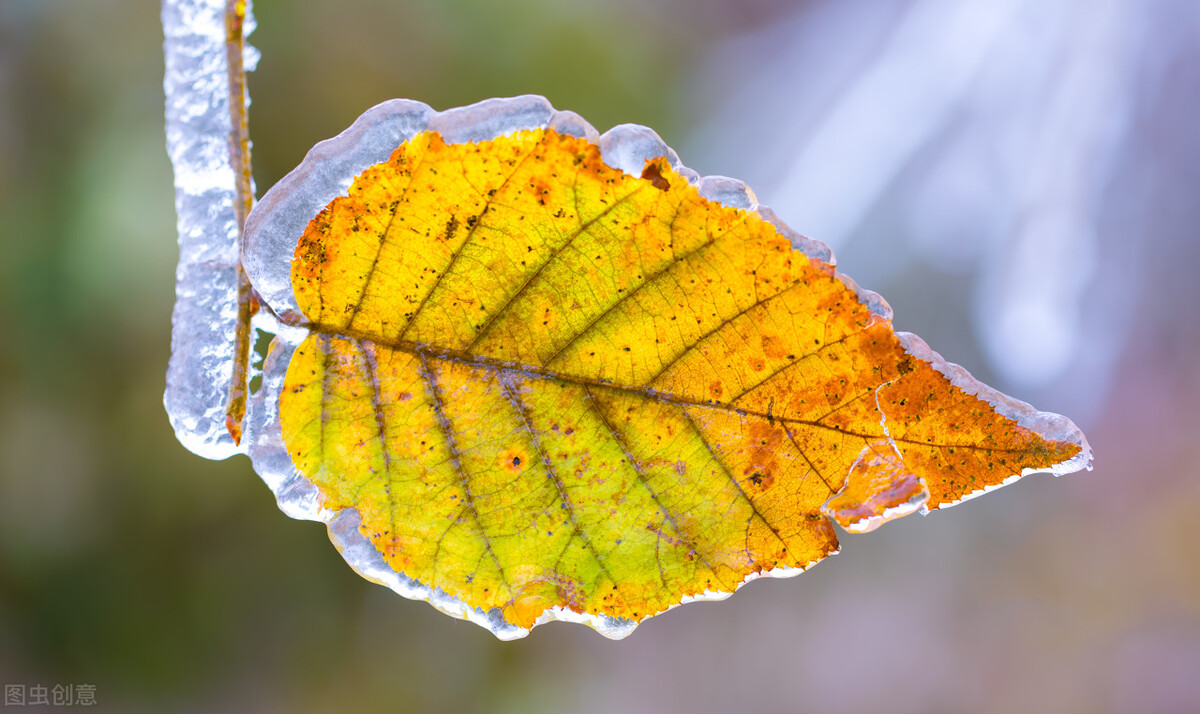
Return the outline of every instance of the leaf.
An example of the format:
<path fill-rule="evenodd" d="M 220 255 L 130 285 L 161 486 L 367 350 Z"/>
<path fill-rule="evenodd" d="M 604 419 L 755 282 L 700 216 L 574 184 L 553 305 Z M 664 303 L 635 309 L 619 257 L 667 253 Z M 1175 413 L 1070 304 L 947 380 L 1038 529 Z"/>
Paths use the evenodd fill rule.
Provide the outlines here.
<path fill-rule="evenodd" d="M 827 254 L 800 239 L 802 253 L 766 213 L 709 200 L 668 157 L 650 158 L 637 176 L 611 166 L 588 133 L 548 127 L 449 144 L 438 130 L 417 131 L 384 161 L 369 167 L 310 221 L 295 246 L 289 279 L 306 336 L 291 357 L 277 403 L 282 440 L 298 472 L 315 486 L 326 512 L 357 512 L 360 531 L 391 569 L 519 633 L 548 619 L 581 619 L 612 633 L 689 599 L 722 596 L 757 575 L 792 575 L 838 550 L 833 521 L 858 532 L 916 510 L 937 509 L 1032 470 L 1075 471 L 1091 457 L 1074 425 L 996 394 L 938 357 L 913 336 L 893 333 L 886 305 L 835 272 Z M 287 184 L 303 194 L 303 176 Z"/>

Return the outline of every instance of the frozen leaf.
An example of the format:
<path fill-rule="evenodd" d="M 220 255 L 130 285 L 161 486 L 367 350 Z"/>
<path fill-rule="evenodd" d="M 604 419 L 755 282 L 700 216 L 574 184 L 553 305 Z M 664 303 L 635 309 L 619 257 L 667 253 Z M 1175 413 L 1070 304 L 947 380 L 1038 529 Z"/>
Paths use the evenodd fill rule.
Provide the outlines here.
<path fill-rule="evenodd" d="M 438 114 L 415 102 L 393 101 L 370 110 L 346 133 L 319 146 L 257 206 L 248 222 L 245 266 L 256 288 L 283 323 L 247 419 L 251 456 L 290 514 L 324 520 L 349 561 L 366 576 L 511 638 L 553 618 L 586 622 L 609 636 L 622 636 L 643 619 L 688 600 L 722 597 L 759 575 L 793 575 L 837 550 L 833 521 L 860 532 L 907 513 L 946 506 L 1035 470 L 1066 474 L 1090 464 L 1090 449 L 1073 423 L 998 394 L 944 361 L 914 336 L 892 331 L 887 303 L 835 272 L 829 250 L 780 224 L 739 181 L 694 175 L 648 128 L 623 126 L 600 136 L 575 114 L 556 112 L 540 97 L 490 101 Z"/>

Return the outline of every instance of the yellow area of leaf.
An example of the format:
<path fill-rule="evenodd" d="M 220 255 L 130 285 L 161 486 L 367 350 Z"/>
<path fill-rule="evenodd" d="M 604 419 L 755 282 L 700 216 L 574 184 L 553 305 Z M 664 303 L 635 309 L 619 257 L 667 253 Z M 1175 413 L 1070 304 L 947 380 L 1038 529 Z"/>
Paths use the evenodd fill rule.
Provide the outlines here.
<path fill-rule="evenodd" d="M 1079 452 L 1075 444 L 1047 441 L 999 414 L 902 349 L 887 320 L 871 313 L 826 264 L 807 258 L 758 215 L 707 201 L 663 160 L 650 161 L 642 179 L 609 167 L 587 141 L 539 129 L 480 143 L 448 145 L 434 132 L 418 135 L 361 176 L 310 223 L 297 248 L 292 274 L 294 292 L 313 332 L 292 356 L 279 406 L 284 439 L 298 469 L 321 490 L 326 508 L 358 508 L 364 533 L 394 569 L 483 610 L 499 608 L 507 622 L 529 628 L 549 607 L 640 620 L 705 591 L 730 592 L 749 576 L 776 568 L 809 566 L 837 549 L 837 537 L 821 506 L 842 489 L 856 464 L 866 484 L 857 502 L 828 512 L 851 525 L 904 504 L 921 504 L 913 489 L 929 489 L 928 507 L 950 502 L 1030 468 L 1048 468 Z M 903 474 L 907 485 L 897 487 L 879 474 Z"/>

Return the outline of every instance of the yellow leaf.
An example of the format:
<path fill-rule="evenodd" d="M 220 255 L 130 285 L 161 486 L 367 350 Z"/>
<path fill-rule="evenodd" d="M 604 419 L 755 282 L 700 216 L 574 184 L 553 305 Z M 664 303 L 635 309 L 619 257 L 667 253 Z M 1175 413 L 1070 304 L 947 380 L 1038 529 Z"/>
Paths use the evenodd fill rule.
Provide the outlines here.
<path fill-rule="evenodd" d="M 437 131 L 420 132 L 360 176 L 309 223 L 295 249 L 290 281 L 308 334 L 291 358 L 278 405 L 283 441 L 298 472 L 314 484 L 328 510 L 357 509 L 361 531 L 393 570 L 520 629 L 564 615 L 639 621 L 688 599 L 729 593 L 756 575 L 796 573 L 838 550 L 833 520 L 850 530 L 869 530 L 894 517 L 946 505 L 1031 470 L 1078 468 L 1086 442 L 1045 437 L 990 406 L 915 338 L 894 334 L 884 309 L 874 309 L 825 262 L 799 251 L 761 214 L 708 200 L 665 159 L 652 159 L 637 177 L 607 165 L 595 143 L 549 129 L 534 129 L 471 143 L 447 143 Z"/>

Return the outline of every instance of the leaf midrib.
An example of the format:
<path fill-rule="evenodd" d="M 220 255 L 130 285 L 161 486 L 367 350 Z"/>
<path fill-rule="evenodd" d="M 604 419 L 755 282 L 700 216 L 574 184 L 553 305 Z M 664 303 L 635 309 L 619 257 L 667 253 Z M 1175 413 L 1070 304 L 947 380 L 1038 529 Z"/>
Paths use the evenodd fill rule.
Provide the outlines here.
<path fill-rule="evenodd" d="M 303 325 L 311 334 L 353 341 L 365 341 L 420 358 L 431 358 L 464 364 L 482 366 L 506 374 L 514 374 L 590 387 L 622 391 L 672 404 L 721 410 L 730 413 L 793 425 L 833 431 L 843 435 L 867 439 L 880 439 L 880 434 L 851 431 L 836 425 L 825 424 L 818 420 L 799 419 L 736 406 L 725 402 L 697 399 L 644 386 L 627 385 L 600 378 L 590 378 L 558 371 L 539 366 L 524 364 L 398 338 L 389 339 L 369 332 L 325 325 L 317 323 Z M 937 443 L 892 436 L 891 441 L 929 448 L 958 448 L 1000 453 L 1024 453 L 1026 449 L 993 447 L 969 443 Z"/>

